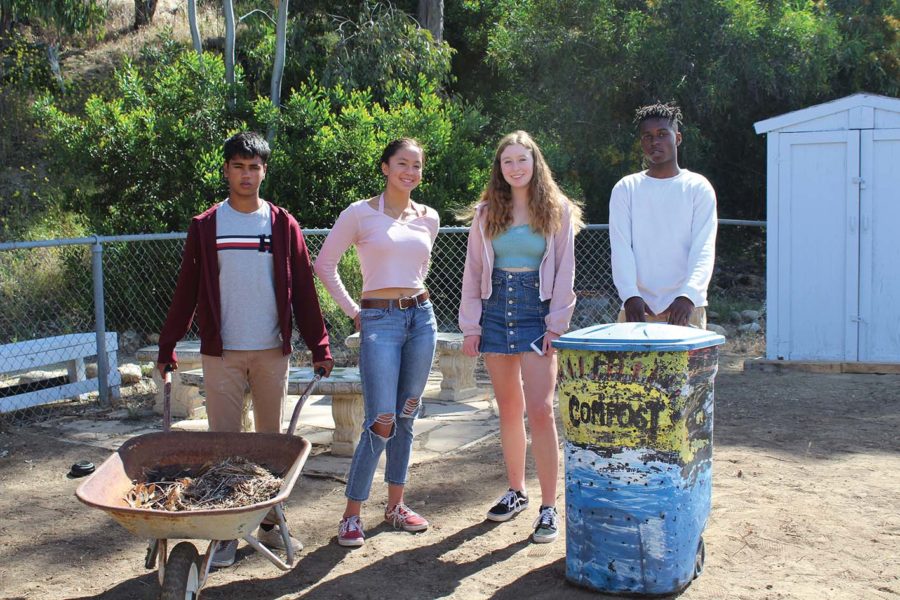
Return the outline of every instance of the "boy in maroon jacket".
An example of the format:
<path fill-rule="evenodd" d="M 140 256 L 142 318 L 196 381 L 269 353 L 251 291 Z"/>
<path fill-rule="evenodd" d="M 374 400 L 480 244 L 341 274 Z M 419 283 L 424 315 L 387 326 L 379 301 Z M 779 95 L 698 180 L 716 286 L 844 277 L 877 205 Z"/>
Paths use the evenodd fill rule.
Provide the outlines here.
<path fill-rule="evenodd" d="M 293 318 L 312 356 L 314 368 L 322 367 L 328 375 L 333 365 L 328 338 L 314 284 L 308 251 L 299 224 L 287 211 L 260 198 L 259 189 L 265 177 L 270 148 L 258 133 L 244 132 L 234 135 L 224 143 L 224 173 L 229 185 L 229 197 L 191 220 L 176 288 L 159 340 L 158 367 L 162 373 L 167 365 L 177 369 L 176 344 L 187 332 L 195 315 L 199 326 L 207 412 L 210 431 L 240 431 L 244 389 L 251 389 L 256 431 L 280 433 L 283 403 L 286 396 Z M 219 547 L 213 558 L 213 566 L 228 566 L 234 562 L 235 540 Z M 278 528 L 264 523 L 257 537 L 270 548 L 283 546 Z"/>

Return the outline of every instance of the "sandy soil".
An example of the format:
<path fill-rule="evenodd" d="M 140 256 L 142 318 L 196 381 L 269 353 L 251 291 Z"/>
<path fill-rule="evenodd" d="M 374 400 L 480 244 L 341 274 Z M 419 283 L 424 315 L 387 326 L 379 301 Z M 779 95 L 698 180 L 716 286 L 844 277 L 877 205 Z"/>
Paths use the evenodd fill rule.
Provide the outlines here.
<path fill-rule="evenodd" d="M 706 570 L 679 598 L 686 600 L 773 599 L 898 600 L 900 590 L 900 376 L 743 373 L 727 360 L 717 379 L 713 508 L 706 534 Z M 565 583 L 565 544 L 533 545 L 528 540 L 534 509 L 503 525 L 484 523 L 483 512 L 505 486 L 498 439 L 493 438 L 468 450 L 413 468 L 408 497 L 411 505 L 431 519 L 434 527 L 418 535 L 392 531 L 379 522 L 386 491 L 378 484 L 363 514 L 369 538 L 364 548 L 348 552 L 332 543 L 343 504 L 343 485 L 331 480 L 304 478 L 295 488 L 287 511 L 293 532 L 307 544 L 295 568 L 284 574 L 250 549 L 241 547 L 235 567 L 214 572 L 202 596 L 209 599 L 342 598 L 604 598 Z M 80 505 L 72 495 L 79 481 L 65 478 L 69 467 L 77 459 L 104 460 L 106 451 L 61 441 L 38 429 L 11 429 L 0 436 L 0 598 L 94 598 L 107 600 L 157 597 L 156 573 L 143 569 L 144 545 L 97 510 Z M 532 473 L 530 489 L 538 490 Z"/>

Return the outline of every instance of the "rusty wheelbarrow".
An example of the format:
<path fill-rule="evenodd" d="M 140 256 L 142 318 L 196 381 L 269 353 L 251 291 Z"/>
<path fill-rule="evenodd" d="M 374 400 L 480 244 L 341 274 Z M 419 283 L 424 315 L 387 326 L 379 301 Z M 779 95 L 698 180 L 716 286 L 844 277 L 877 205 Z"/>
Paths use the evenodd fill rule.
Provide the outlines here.
<path fill-rule="evenodd" d="M 212 556 L 221 540 L 242 539 L 282 570 L 289 570 L 294 563 L 294 554 L 282 505 L 290 494 L 311 450 L 311 442 L 294 434 L 300 410 L 325 370 L 321 370 L 310 383 L 295 406 L 287 434 L 204 432 L 169 432 L 169 415 L 171 372 L 166 372 L 164 398 L 164 432 L 138 436 L 126 442 L 111 456 L 76 491 L 77 498 L 84 503 L 102 510 L 133 534 L 150 540 L 145 564 L 149 570 L 157 566 L 162 600 L 197 599 L 208 578 Z M 243 507 L 176 512 L 131 507 L 124 499 L 134 482 L 142 477 L 145 469 L 180 469 L 195 468 L 235 456 L 239 456 L 264 466 L 284 479 L 277 495 L 269 500 Z M 274 512 L 286 549 L 286 562 L 260 543 L 252 534 L 270 511 Z M 211 540 L 202 556 L 192 542 L 180 542 L 167 553 L 168 539 L 194 539 Z"/>

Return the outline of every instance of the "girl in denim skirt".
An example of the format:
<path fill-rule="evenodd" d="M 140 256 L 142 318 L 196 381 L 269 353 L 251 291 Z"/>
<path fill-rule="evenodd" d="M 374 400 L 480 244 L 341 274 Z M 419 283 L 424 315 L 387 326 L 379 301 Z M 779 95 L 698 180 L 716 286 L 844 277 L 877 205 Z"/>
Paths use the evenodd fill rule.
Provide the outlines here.
<path fill-rule="evenodd" d="M 528 506 L 529 500 L 525 487 L 526 435 L 524 417 L 527 413 L 542 501 L 531 538 L 536 542 L 552 542 L 558 535 L 558 519 L 555 506 L 559 459 L 558 440 L 553 409 L 557 362 L 552 342 L 567 330 L 575 307 L 574 278 L 574 236 L 582 227 L 580 207 L 561 193 L 536 143 L 525 131 L 517 131 L 502 138 L 495 155 L 489 183 L 472 211 L 462 290 L 459 324 L 464 336 L 463 352 L 472 358 L 483 352 L 499 408 L 501 440 L 509 488 L 487 512 L 488 520 L 505 522 Z"/>
<path fill-rule="evenodd" d="M 352 460 L 346 491 L 347 502 L 337 537 L 338 544 L 351 547 L 364 545 L 364 532 L 360 517 L 362 503 L 368 498 L 375 471 L 382 452 L 386 452 L 385 480 L 388 485 L 388 500 L 384 518 L 395 527 L 408 531 L 423 531 L 429 526 L 428 521 L 405 505 L 403 497 L 413 439 L 413 422 L 419 412 L 435 349 L 437 328 L 432 305 L 424 285 L 434 241 L 440 228 L 436 210 L 412 201 L 410 195 L 421 180 L 425 152 L 417 141 L 405 138 L 390 142 L 381 156 L 380 164 L 386 183 L 382 195 L 353 203 L 342 212 L 325 241 L 315 263 L 315 271 L 328 291 L 360 331 L 360 369 L 365 411 L 364 427 Z M 338 274 L 337 267 L 340 258 L 352 244 L 357 248 L 363 280 L 362 297 L 358 305 L 349 295 Z"/>

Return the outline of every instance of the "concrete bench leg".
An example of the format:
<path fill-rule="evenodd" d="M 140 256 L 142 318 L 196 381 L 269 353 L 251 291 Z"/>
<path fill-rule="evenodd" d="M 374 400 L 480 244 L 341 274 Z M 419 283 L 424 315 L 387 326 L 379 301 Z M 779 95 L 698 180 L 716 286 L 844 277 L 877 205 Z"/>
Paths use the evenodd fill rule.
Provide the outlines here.
<path fill-rule="evenodd" d="M 197 418 L 203 407 L 205 402 L 197 386 L 183 385 L 176 376 L 172 382 L 171 405 L 171 417 L 186 418 Z M 158 391 L 153 410 L 158 414 L 163 414 L 163 383 L 158 371 L 154 368 L 152 378 L 157 387 Z"/>
<path fill-rule="evenodd" d="M 68 379 L 70 383 L 80 382 L 86 380 L 86 370 L 83 358 L 80 357 L 66 362 Z M 87 394 L 81 394 L 74 397 L 76 400 L 83 401 L 87 399 Z"/>
<path fill-rule="evenodd" d="M 466 356 L 460 351 L 439 351 L 439 367 L 442 374 L 441 389 L 439 398 L 443 400 L 461 400 L 472 397 L 478 394 L 475 377 L 476 358 Z"/>
<path fill-rule="evenodd" d="M 358 444 L 364 421 L 364 408 L 362 394 L 349 394 L 345 395 L 335 394 L 332 397 L 332 414 L 335 424 L 331 451 L 334 456 L 352 456 Z"/>

